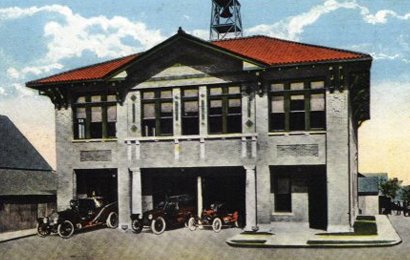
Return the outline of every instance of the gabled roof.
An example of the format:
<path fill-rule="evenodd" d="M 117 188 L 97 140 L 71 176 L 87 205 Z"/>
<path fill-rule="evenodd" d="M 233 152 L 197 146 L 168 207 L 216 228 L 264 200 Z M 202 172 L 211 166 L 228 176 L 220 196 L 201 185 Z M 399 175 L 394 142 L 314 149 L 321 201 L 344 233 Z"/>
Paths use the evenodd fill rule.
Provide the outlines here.
<path fill-rule="evenodd" d="M 18 129 L 7 116 L 0 115 L 0 169 L 22 169 L 26 170 L 47 171 L 52 171 L 51 167 L 39 153 L 34 147 Z"/>
<path fill-rule="evenodd" d="M 95 80 L 104 80 L 117 73 L 139 59 L 149 55 L 150 52 L 154 52 L 159 46 L 164 45 L 179 37 L 183 37 L 216 50 L 222 51 L 237 58 L 256 63 L 265 67 L 294 64 L 295 65 L 316 62 L 348 61 L 351 60 L 372 59 L 368 54 L 308 44 L 304 44 L 265 36 L 255 36 L 223 40 L 208 42 L 185 33 L 181 29 L 177 34 L 168 39 L 144 53 L 136 54 L 72 70 L 37 80 L 26 83 L 28 87 L 84 81 Z"/>

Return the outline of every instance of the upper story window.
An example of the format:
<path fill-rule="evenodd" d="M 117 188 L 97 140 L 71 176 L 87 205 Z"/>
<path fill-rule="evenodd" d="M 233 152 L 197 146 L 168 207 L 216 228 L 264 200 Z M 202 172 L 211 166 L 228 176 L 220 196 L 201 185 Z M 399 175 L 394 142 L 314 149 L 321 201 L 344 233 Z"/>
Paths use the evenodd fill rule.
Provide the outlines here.
<path fill-rule="evenodd" d="M 160 89 L 158 90 L 147 90 L 141 92 L 142 114 L 142 136 L 166 136 L 173 135 L 173 105 L 172 90 L 166 89 Z"/>
<path fill-rule="evenodd" d="M 241 95 L 240 86 L 219 86 L 217 87 L 208 87 L 208 103 L 209 101 L 208 110 L 208 130 L 210 134 L 231 133 L 242 133 L 242 118 Z"/>
<path fill-rule="evenodd" d="M 324 81 L 312 81 L 310 82 L 299 82 L 275 83 L 270 86 L 269 103 L 270 116 L 269 119 L 269 131 L 287 131 L 322 130 L 326 128 L 325 111 L 325 94 Z"/>
<path fill-rule="evenodd" d="M 182 103 L 182 135 L 199 135 L 199 98 L 198 94 L 199 92 L 197 88 L 195 89 L 181 89 Z"/>
<path fill-rule="evenodd" d="M 89 95 L 78 97 L 76 101 L 73 105 L 74 117 L 74 139 L 88 139 L 111 138 L 116 138 L 116 132 L 117 111 L 116 102 L 116 95 Z"/>

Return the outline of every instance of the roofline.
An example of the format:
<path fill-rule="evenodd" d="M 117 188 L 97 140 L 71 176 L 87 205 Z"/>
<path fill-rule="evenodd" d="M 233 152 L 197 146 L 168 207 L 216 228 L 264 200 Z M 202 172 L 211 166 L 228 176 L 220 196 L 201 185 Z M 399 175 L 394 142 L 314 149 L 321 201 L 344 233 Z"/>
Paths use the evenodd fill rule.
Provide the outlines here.
<path fill-rule="evenodd" d="M 359 55 L 372 57 L 369 54 L 361 52 L 338 48 L 326 46 L 321 45 L 317 44 L 304 43 L 280 38 L 263 35 L 257 34 L 259 35 L 254 35 L 242 37 L 239 39 L 249 39 L 253 38 L 260 37 L 286 42 L 305 46 L 313 47 L 322 48 L 330 50 L 346 52 Z M 226 39 L 222 39 L 211 41 L 214 42 L 220 42 L 236 40 L 236 38 L 228 38 Z"/>
<path fill-rule="evenodd" d="M 136 53 L 117 58 L 97 63 L 84 66 L 69 70 L 65 71 L 49 76 L 34 80 L 25 83 L 26 87 L 32 88 L 38 86 L 47 85 L 51 85 L 55 84 L 55 82 L 51 82 L 37 83 L 36 82 L 52 77 L 54 77 L 66 74 L 80 70 L 81 70 L 97 66 L 116 61 L 127 58 L 128 57 L 135 56 L 134 59 L 140 56 L 139 55 L 143 53 L 144 52 L 139 52 L 141 53 Z M 62 81 L 58 82 L 59 84 L 78 82 L 85 82 L 102 81 L 109 75 L 115 74 L 122 66 L 121 65 L 118 69 L 106 75 L 105 75 L 103 79 L 92 79 L 77 81 Z M 133 59 L 132 59 L 125 64 L 132 62 L 133 60 Z"/>

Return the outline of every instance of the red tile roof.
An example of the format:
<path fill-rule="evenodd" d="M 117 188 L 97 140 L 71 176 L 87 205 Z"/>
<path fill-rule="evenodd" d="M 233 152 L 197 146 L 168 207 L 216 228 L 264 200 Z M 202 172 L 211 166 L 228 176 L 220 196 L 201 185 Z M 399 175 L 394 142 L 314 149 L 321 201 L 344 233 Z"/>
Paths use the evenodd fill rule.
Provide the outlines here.
<path fill-rule="evenodd" d="M 38 80 L 30 82 L 34 84 L 55 83 L 59 83 L 81 81 L 94 80 L 103 79 L 115 71 L 119 68 L 134 60 L 139 54 L 133 54 L 128 56 L 104 62 L 72 70 L 58 74 Z"/>
<path fill-rule="evenodd" d="M 259 62 L 268 66 L 291 64 L 299 64 L 316 62 L 351 60 L 371 57 L 366 54 L 314 45 L 306 44 L 273 38 L 265 36 L 252 36 L 250 37 L 213 41 L 212 44 L 238 55 Z M 27 83 L 28 86 L 73 82 L 104 79 L 116 71 L 138 59 L 139 54 L 134 54 L 125 57 L 76 69 Z"/>
<path fill-rule="evenodd" d="M 272 66 L 275 65 L 291 64 L 317 62 L 325 61 L 358 59 L 361 58 L 368 57 L 368 55 L 360 53 L 330 48 L 321 46 L 304 44 L 265 36 L 254 36 L 250 37 L 237 39 L 231 39 L 211 42 L 214 44 L 235 53 L 261 62 Z"/>

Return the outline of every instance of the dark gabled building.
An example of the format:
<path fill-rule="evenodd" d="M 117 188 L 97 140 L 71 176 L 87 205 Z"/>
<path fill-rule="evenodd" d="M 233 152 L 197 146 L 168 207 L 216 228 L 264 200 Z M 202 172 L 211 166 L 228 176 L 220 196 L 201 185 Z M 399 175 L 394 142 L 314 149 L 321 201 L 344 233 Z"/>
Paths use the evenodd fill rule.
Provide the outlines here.
<path fill-rule="evenodd" d="M 51 210 L 55 208 L 57 184 L 57 177 L 50 166 L 27 139 L 18 129 L 8 117 L 0 115 L 0 232 L 3 232 L 34 228 L 38 217 L 48 214 Z"/>

